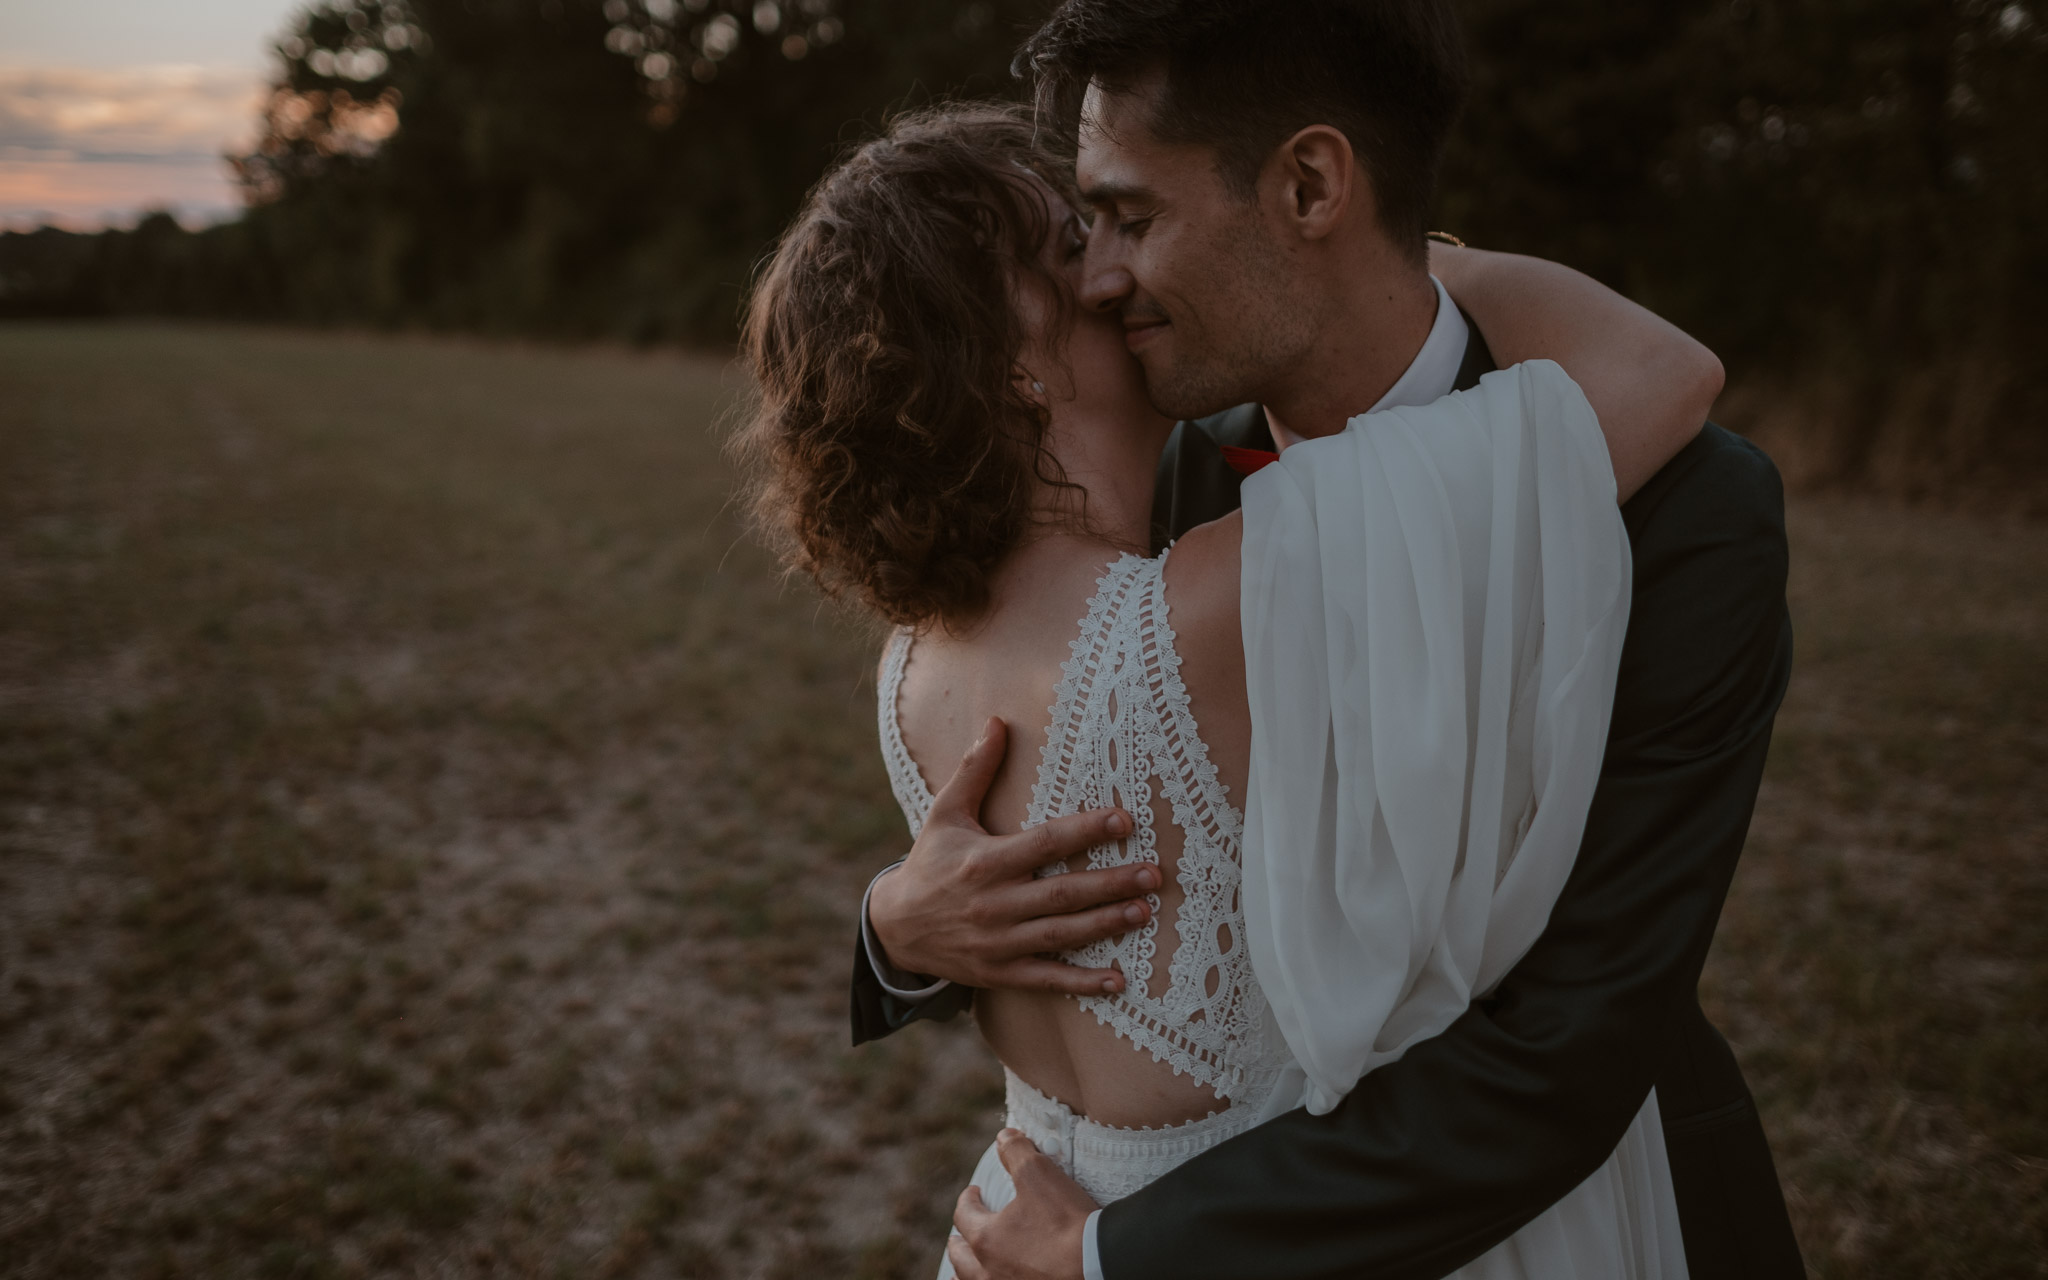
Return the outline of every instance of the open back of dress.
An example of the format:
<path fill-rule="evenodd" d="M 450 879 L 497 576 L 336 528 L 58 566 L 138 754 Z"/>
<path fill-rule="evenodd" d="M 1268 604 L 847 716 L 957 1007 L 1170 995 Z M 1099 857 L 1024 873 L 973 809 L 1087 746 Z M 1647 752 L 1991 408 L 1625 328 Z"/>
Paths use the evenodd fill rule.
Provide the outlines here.
<path fill-rule="evenodd" d="M 1140 929 L 1065 954 L 1081 967 L 1117 967 L 1126 977 L 1125 993 L 1080 1000 L 1099 1023 L 1160 1063 L 1210 1089 L 1228 1105 L 1204 1121 L 1138 1131 L 1093 1124 L 1011 1075 L 1012 1114 L 1048 1116 L 1045 1129 L 1078 1126 L 1086 1151 L 1066 1165 L 1100 1199 L 1111 1199 L 1149 1181 L 1200 1149 L 1247 1127 L 1271 1088 L 1285 1055 L 1249 962 L 1241 897 L 1242 812 L 1229 801 L 1190 710 L 1164 594 L 1165 557 L 1124 556 L 1106 569 L 1080 623 L 1058 685 L 1025 827 L 1094 808 L 1121 807 L 1135 820 L 1131 837 L 1088 850 L 1089 868 L 1157 860 L 1180 892 L 1151 898 L 1153 917 Z M 914 833 L 921 828 L 933 795 L 903 742 L 896 701 L 912 646 L 910 632 L 893 637 L 883 665 L 879 693 L 879 726 L 892 786 Z M 1162 1138 L 1179 1157 L 1160 1165 Z M 1042 867 L 1040 876 L 1063 874 L 1067 863 Z M 1145 1150 L 1124 1150 L 1138 1136 Z M 1161 831 L 1162 814 L 1175 830 Z"/>

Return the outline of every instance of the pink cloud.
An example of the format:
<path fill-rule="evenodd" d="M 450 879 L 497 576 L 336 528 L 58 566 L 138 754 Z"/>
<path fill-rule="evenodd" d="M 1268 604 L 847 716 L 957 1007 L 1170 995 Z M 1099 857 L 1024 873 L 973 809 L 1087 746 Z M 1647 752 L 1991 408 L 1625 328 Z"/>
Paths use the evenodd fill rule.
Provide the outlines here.
<path fill-rule="evenodd" d="M 265 89 L 262 72 L 174 65 L 114 69 L 52 68 L 0 68 L 0 223 L 15 227 L 46 221 L 85 226 L 128 221 L 144 208 L 168 207 L 195 218 L 222 217 L 240 204 L 222 154 L 249 146 Z"/>

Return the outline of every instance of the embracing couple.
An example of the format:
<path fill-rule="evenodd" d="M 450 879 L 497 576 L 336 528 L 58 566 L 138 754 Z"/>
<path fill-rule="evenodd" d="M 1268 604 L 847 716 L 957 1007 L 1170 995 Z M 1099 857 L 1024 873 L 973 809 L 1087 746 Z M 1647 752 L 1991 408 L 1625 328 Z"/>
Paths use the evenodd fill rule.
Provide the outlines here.
<path fill-rule="evenodd" d="M 853 974 L 856 1041 L 968 1008 L 1007 1074 L 1007 1124 L 961 1194 L 941 1276 L 1017 1278 L 1798 1277 L 1803 1271 L 1757 1113 L 1728 1046 L 1700 1012 L 1695 988 L 1746 831 L 1790 661 L 1781 488 L 1768 458 L 1705 420 L 1722 378 L 1713 355 L 1661 320 L 1565 267 L 1435 242 L 1425 229 L 1436 168 L 1467 74 L 1448 0 L 1066 0 L 1019 54 L 1036 107 L 952 106 L 903 117 L 823 178 L 758 282 L 745 334 L 761 397 L 736 440 L 754 475 L 756 513 L 793 565 L 894 625 L 878 673 L 881 747 L 915 844 L 869 886 Z"/>

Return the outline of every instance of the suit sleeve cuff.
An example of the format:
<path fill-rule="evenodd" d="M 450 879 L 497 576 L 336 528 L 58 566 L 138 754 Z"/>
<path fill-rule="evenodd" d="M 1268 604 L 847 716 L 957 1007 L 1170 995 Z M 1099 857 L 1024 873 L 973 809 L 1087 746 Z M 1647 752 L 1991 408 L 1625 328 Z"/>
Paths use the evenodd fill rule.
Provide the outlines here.
<path fill-rule="evenodd" d="M 1084 1225 L 1082 1269 L 1084 1280 L 1105 1280 L 1101 1264 L 1098 1237 L 1098 1226 L 1102 1211 L 1098 1209 L 1089 1215 Z"/>
<path fill-rule="evenodd" d="M 926 1003 L 953 985 L 950 981 L 897 970 L 891 965 L 872 928 L 869 916 L 869 905 L 875 881 L 903 864 L 901 859 L 877 873 L 864 892 L 861 910 L 861 934 L 869 963 L 881 988 L 892 997 L 912 1005 Z"/>

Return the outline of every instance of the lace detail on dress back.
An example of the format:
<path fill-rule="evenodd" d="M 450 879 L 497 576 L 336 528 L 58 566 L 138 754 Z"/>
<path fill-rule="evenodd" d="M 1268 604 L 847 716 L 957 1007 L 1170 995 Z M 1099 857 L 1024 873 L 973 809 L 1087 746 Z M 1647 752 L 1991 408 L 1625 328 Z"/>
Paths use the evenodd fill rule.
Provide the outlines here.
<path fill-rule="evenodd" d="M 1165 991 L 1151 994 L 1160 925 L 1158 896 L 1149 897 L 1154 917 L 1141 929 L 1066 953 L 1068 961 L 1086 967 L 1118 967 L 1127 977 L 1123 995 L 1080 1000 L 1103 1025 L 1234 1103 L 1263 1098 L 1281 1062 L 1264 998 L 1251 971 L 1240 900 L 1242 815 L 1229 801 L 1192 716 L 1164 596 L 1165 555 L 1149 559 L 1125 554 L 1101 578 L 1062 673 L 1026 826 L 1094 808 L 1120 806 L 1134 818 L 1135 832 L 1123 842 L 1089 849 L 1088 867 L 1098 868 L 1158 859 L 1153 813 L 1155 782 L 1184 838 L 1176 876 L 1183 893 Z M 1040 876 L 1061 874 L 1064 863 L 1040 869 Z"/>
<path fill-rule="evenodd" d="M 1089 809 L 1121 806 L 1136 823 L 1131 837 L 1087 851 L 1090 869 L 1158 859 L 1153 807 L 1155 782 L 1184 838 L 1176 876 L 1183 891 L 1165 991 L 1152 995 L 1162 904 L 1151 894 L 1152 917 L 1144 928 L 1064 954 L 1081 967 L 1118 967 L 1127 977 L 1123 995 L 1080 1000 L 1099 1021 L 1179 1074 L 1186 1074 L 1234 1104 L 1263 1099 L 1285 1056 L 1251 969 L 1240 902 L 1242 814 L 1227 798 L 1191 713 L 1164 596 L 1164 555 L 1151 559 L 1125 554 L 1100 578 L 1062 671 L 1025 827 Z M 879 733 L 892 788 L 915 837 L 934 796 L 903 742 L 896 702 L 912 645 L 911 632 L 898 631 L 885 654 L 878 684 Z M 1065 863 L 1039 869 L 1040 877 L 1064 873 Z"/>

